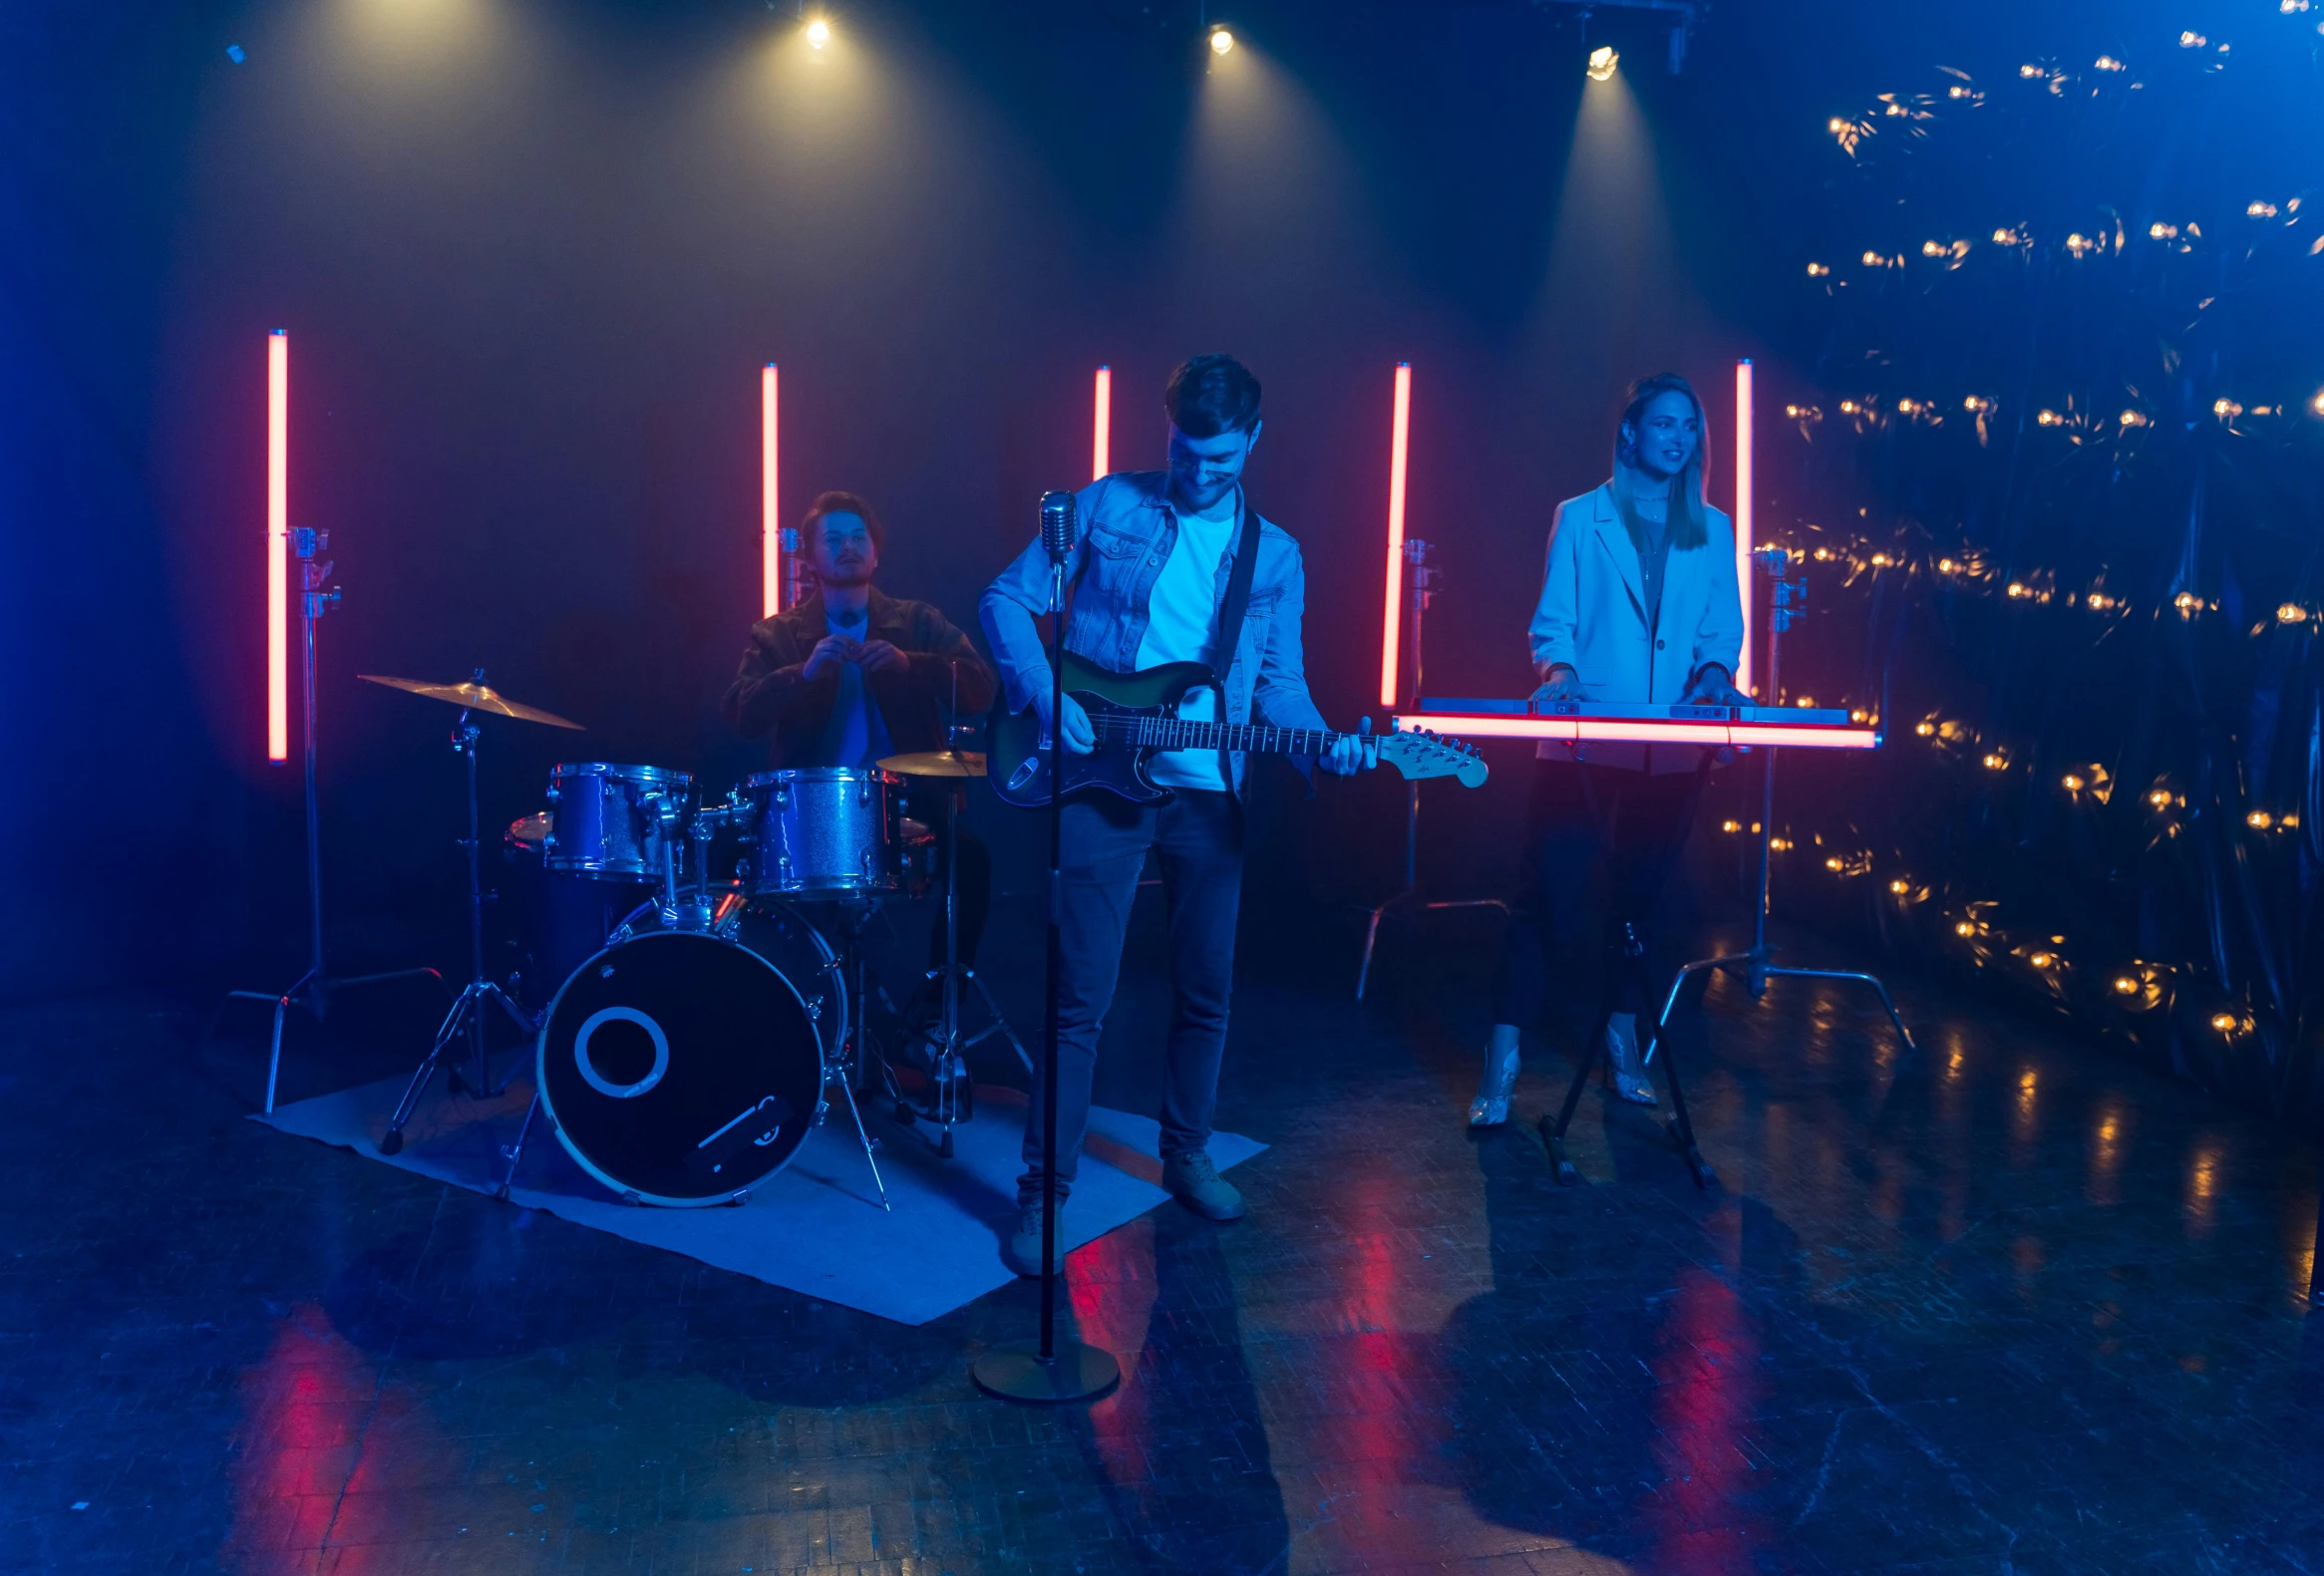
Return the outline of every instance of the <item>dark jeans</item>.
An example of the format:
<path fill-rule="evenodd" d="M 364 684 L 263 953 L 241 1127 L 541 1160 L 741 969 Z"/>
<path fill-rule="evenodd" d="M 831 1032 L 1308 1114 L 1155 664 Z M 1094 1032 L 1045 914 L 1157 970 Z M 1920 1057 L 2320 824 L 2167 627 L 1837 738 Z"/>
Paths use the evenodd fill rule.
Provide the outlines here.
<path fill-rule="evenodd" d="M 1607 952 L 1606 1012 L 1649 1012 L 1646 948 L 1653 913 L 1687 835 L 1704 777 L 1700 771 L 1661 775 L 1560 761 L 1537 761 L 1527 808 L 1524 864 L 1519 892 L 1506 933 L 1494 1022 L 1531 1028 L 1545 1004 L 1552 965 L 1580 939 L 1590 878 L 1601 855 L 1608 865 L 1609 902 L 1604 933 Z"/>
<path fill-rule="evenodd" d="M 1227 1021 L 1243 860 L 1243 810 L 1228 791 L 1183 789 L 1162 806 L 1134 806 L 1106 798 L 1068 803 L 1063 821 L 1061 1016 L 1057 1055 L 1059 1069 L 1058 1193 L 1068 1194 L 1083 1146 L 1100 1034 L 1115 991 L 1126 930 L 1149 848 L 1158 855 L 1165 906 L 1173 1003 L 1165 1043 L 1165 1083 L 1161 1118 L 1161 1148 L 1164 1157 L 1201 1150 L 1210 1135 Z M 1037 1067 L 1029 1106 L 1018 1197 L 1029 1204 L 1042 1188 L 1042 1082 Z"/>

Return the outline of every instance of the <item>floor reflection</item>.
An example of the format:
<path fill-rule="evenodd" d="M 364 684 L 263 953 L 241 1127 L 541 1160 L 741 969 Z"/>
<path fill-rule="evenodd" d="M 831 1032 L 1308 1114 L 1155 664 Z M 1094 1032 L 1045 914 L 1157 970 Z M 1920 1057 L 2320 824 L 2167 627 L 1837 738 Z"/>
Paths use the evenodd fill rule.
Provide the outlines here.
<path fill-rule="evenodd" d="M 1214 1572 L 1227 1576 L 1283 1569 L 1290 1536 L 1260 1404 L 1242 1343 L 1220 1227 L 1168 1207 L 1078 1251 L 1070 1260 L 1069 1296 L 1081 1337 L 1115 1351 L 1124 1363 L 1125 1381 L 1116 1393 L 1092 1406 L 1076 1424 L 1102 1477 L 1104 1497 L 1142 1571 Z"/>
<path fill-rule="evenodd" d="M 277 1318 L 269 1350 L 238 1381 L 241 1420 L 233 1435 L 231 1527 L 218 1555 L 221 1568 L 251 1576 L 279 1571 L 313 1570 L 338 1517 L 344 1492 L 354 1491 L 364 1463 L 364 1432 L 378 1407 L 380 1375 L 372 1361 L 335 1331 L 320 1305 L 305 1302 Z M 392 1569 L 401 1555 L 375 1543 L 335 1548 L 333 1571 L 357 1574 Z"/>

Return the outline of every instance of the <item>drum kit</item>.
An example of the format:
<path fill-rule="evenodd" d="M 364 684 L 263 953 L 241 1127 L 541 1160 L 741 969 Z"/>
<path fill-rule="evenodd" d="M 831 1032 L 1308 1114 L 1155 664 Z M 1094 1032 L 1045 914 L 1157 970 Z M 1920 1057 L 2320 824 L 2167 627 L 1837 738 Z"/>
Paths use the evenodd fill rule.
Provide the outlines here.
<path fill-rule="evenodd" d="M 925 1128 L 938 1154 L 953 1155 L 952 1127 L 973 1112 L 964 1051 L 997 1032 L 1026 1054 L 977 976 L 958 961 L 957 859 L 938 854 L 955 846 L 958 781 L 985 773 L 984 756 L 954 749 L 886 758 L 876 766 L 760 773 L 714 801 L 684 773 L 658 767 L 594 762 L 556 765 L 544 808 L 508 828 L 509 845 L 534 849 L 548 877 L 652 887 L 652 895 L 622 915 L 536 1017 L 485 975 L 476 783 L 480 712 L 565 729 L 579 726 L 495 692 L 476 681 L 453 686 L 367 675 L 367 680 L 462 707 L 453 747 L 467 759 L 472 977 L 406 1089 L 379 1148 L 396 1154 L 418 1103 L 440 1067 L 463 1085 L 446 1060 L 465 1037 L 475 1065 L 469 1087 L 491 1094 L 484 1026 L 496 1008 L 534 1040 L 534 1093 L 498 1189 L 506 1198 L 535 1119 L 544 1119 L 572 1160 L 627 1202 L 671 1206 L 737 1203 L 784 1168 L 828 1113 L 834 1086 L 846 1107 L 884 1210 L 888 1201 L 856 1092 L 880 1096 L 901 1125 Z M 864 930 L 891 900 L 929 895 L 942 866 L 946 962 L 928 972 L 936 1016 L 917 1038 L 925 1056 L 901 1068 L 870 1032 Z M 945 835 L 903 814 L 909 779 L 942 788 Z M 992 1021 L 974 1036 L 962 1033 L 962 985 L 976 987 Z M 712 847 L 728 834 L 741 852 L 731 879 L 712 878 Z"/>

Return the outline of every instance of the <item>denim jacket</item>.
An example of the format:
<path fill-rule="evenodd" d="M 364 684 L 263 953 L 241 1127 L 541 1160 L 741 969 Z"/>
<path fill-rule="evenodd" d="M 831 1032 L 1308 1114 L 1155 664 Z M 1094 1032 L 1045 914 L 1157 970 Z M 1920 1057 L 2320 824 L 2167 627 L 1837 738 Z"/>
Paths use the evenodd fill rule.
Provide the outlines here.
<path fill-rule="evenodd" d="M 1149 623 L 1149 595 L 1177 540 L 1177 520 L 1165 497 L 1166 473 L 1119 473 L 1096 480 L 1077 494 L 1080 534 L 1066 565 L 1071 596 L 1066 648 L 1103 669 L 1132 672 Z M 1262 518 L 1251 592 L 1236 651 L 1224 680 L 1225 720 L 1240 725 L 1258 718 L 1279 728 L 1325 728 L 1305 680 L 1301 632 L 1305 585 L 1299 546 L 1287 532 Z M 985 590 L 979 607 L 1011 710 L 1021 710 L 1052 683 L 1049 661 L 1034 618 L 1049 609 L 1050 565 L 1038 538 Z M 1215 569 L 1215 599 L 1222 605 L 1234 551 L 1232 540 Z M 1239 793 L 1245 781 L 1245 754 L 1230 754 L 1231 781 Z"/>

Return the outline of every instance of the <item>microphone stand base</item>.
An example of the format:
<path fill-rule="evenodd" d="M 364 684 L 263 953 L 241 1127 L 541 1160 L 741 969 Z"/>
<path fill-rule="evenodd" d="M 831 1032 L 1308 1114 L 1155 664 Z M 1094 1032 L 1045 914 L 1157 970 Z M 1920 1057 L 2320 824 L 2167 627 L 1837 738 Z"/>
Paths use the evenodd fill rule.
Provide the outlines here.
<path fill-rule="evenodd" d="M 1099 1399 L 1115 1390 L 1123 1375 L 1113 1354 L 1078 1342 L 1063 1341 L 1051 1359 L 1042 1360 L 1037 1342 L 1011 1342 L 990 1348 L 972 1363 L 972 1377 L 979 1388 L 992 1396 L 1033 1404 L 1052 1405 Z"/>

